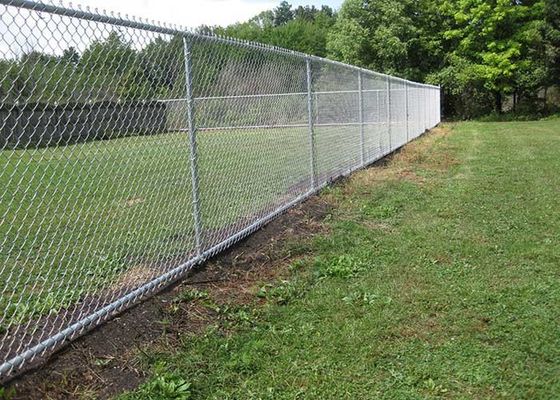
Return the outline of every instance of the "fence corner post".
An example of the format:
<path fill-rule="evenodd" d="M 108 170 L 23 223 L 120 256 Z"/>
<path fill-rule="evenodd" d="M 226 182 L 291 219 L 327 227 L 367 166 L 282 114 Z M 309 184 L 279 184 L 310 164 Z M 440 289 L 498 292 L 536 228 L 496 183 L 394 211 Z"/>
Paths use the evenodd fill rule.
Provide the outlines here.
<path fill-rule="evenodd" d="M 409 140 L 409 100 L 408 81 L 406 81 L 405 84 L 405 113 L 406 133 L 406 141 L 408 144 Z"/>
<path fill-rule="evenodd" d="M 428 93 L 427 88 L 426 86 L 423 86 L 423 99 L 424 103 L 423 114 L 424 132 L 428 130 L 429 129 L 428 118 L 428 105 L 429 105 L 427 93 Z"/>
<path fill-rule="evenodd" d="M 387 128 L 389 139 L 389 153 L 393 151 L 392 142 L 391 116 L 391 83 L 390 78 L 391 77 L 387 76 L 386 84 L 387 96 L 386 95 L 387 101 Z"/>
<path fill-rule="evenodd" d="M 185 68 L 185 87 L 187 119 L 189 143 L 191 179 L 192 183 L 192 198 L 195 241 L 196 252 L 199 257 L 202 252 L 202 226 L 200 206 L 199 180 L 198 163 L 198 157 L 195 118 L 194 117 L 195 110 L 193 96 L 192 60 L 190 39 L 183 35 L 183 44 Z"/>
<path fill-rule="evenodd" d="M 316 154 L 315 137 L 313 115 L 313 108 L 312 85 L 312 78 L 311 61 L 307 56 L 306 61 L 307 92 L 308 118 L 308 126 L 309 142 L 310 146 L 311 176 L 312 190 L 316 190 L 317 186 Z"/>
<path fill-rule="evenodd" d="M 361 167 L 364 167 L 366 163 L 365 134 L 364 131 L 364 117 L 363 94 L 363 88 L 362 71 L 358 69 L 358 92 L 359 114 L 358 112 L 360 130 L 361 160 Z"/>

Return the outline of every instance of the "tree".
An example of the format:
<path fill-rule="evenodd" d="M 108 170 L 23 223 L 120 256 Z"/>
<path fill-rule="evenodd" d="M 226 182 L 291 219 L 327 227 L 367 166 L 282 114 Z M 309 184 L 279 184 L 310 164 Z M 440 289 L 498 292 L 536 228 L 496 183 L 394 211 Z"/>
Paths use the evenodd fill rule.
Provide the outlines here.
<path fill-rule="evenodd" d="M 555 85 L 560 86 L 560 3 L 555 0 L 545 0 L 543 10 L 544 16 L 544 20 L 540 28 L 543 39 L 543 45 L 541 51 L 542 58 L 547 72 L 547 76 L 545 80 L 545 103 L 546 101 L 546 94 L 549 87 Z"/>
<path fill-rule="evenodd" d="M 293 12 L 291 8 L 292 6 L 286 1 L 282 1 L 278 7 L 274 9 L 274 26 L 278 27 L 287 23 L 293 20 L 294 16 Z"/>
<path fill-rule="evenodd" d="M 503 98 L 512 99 L 515 111 L 547 111 L 546 94 L 549 87 L 560 85 L 560 2 L 556 0 L 346 0 L 339 13 L 327 6 L 299 6 L 295 9 L 285 0 L 274 9 L 262 12 L 246 22 L 223 27 L 202 26 L 196 29 L 201 35 L 216 34 L 264 43 L 330 58 L 418 81 L 425 81 L 443 86 L 446 112 L 467 118 L 503 109 Z M 112 31 L 106 38 L 92 42 L 81 54 L 74 48 L 67 48 L 62 55 L 47 54 L 29 49 L 19 59 L 0 61 L 0 75 L 5 77 L 0 84 L 0 99 L 4 102 L 28 101 L 53 102 L 116 99 L 143 99 L 168 96 L 179 97 L 184 94 L 185 82 L 182 38 L 177 37 L 167 40 L 159 36 L 138 51 L 122 32 Z M 253 73 L 232 68 L 228 64 L 251 65 L 253 69 L 271 69 L 271 64 L 264 64 L 261 53 L 228 44 L 197 40 L 193 45 L 193 75 L 195 90 L 208 87 L 225 92 L 231 75 Z M 273 62 L 281 63 L 281 56 Z"/>
<path fill-rule="evenodd" d="M 278 46 L 310 54 L 314 54 L 320 56 L 326 56 L 326 38 L 324 30 L 312 23 L 304 20 L 294 20 L 289 23 L 274 29 L 270 29 L 265 32 L 263 37 L 265 42 Z"/>
<path fill-rule="evenodd" d="M 80 63 L 84 68 L 104 74 L 109 75 L 119 75 L 124 73 L 136 62 L 136 53 L 132 47 L 118 31 L 112 31 L 104 41 L 95 41 L 83 52 Z"/>
<path fill-rule="evenodd" d="M 158 87 L 151 84 L 147 77 L 143 68 L 138 63 L 126 71 L 118 81 L 117 84 L 116 94 L 123 100 L 131 100 L 148 99 L 156 97 Z"/>
<path fill-rule="evenodd" d="M 123 92 L 122 88 L 119 88 L 120 80 L 126 74 L 133 68 L 136 68 L 137 58 L 137 53 L 118 31 L 112 31 L 105 40 L 94 41 L 83 53 L 78 66 L 79 70 L 82 75 L 82 87 L 86 88 L 88 100 L 113 100 L 118 98 L 118 94 Z"/>
<path fill-rule="evenodd" d="M 336 14 L 329 6 L 324 6 L 319 9 L 312 7 L 300 7 L 292 13 L 290 4 L 284 2 L 276 9 L 270 12 L 265 11 L 247 22 L 234 24 L 224 28 L 215 27 L 211 30 L 216 34 L 264 43 L 321 56 L 326 56 L 327 34 L 336 21 Z M 280 20 L 285 21 L 277 25 Z"/>
<path fill-rule="evenodd" d="M 79 64 L 80 56 L 77 50 L 73 47 L 68 47 L 70 48 L 65 49 L 61 58 L 63 62 L 74 65 L 75 65 Z"/>
<path fill-rule="evenodd" d="M 252 24 L 261 29 L 263 29 L 274 26 L 274 11 L 270 10 L 267 10 L 262 12 L 249 20 L 249 23 Z"/>
<path fill-rule="evenodd" d="M 412 1 L 388 0 L 374 0 L 365 2 L 361 0 L 347 0 L 343 4 L 334 27 L 328 36 L 327 48 L 330 56 L 336 59 L 387 73 L 406 75 L 411 66 L 408 62 L 409 42 L 416 36 L 416 29 L 410 16 L 414 13 L 417 2 Z"/>
<path fill-rule="evenodd" d="M 33 95 L 35 83 L 33 78 L 29 76 L 28 68 L 21 68 L 20 64 L 9 61 L 3 61 L 0 69 L 0 73 L 2 73 L 3 78 L 1 81 L 0 91 L 2 95 L 2 102 L 9 103 L 24 102 L 29 100 Z"/>
<path fill-rule="evenodd" d="M 185 91 L 183 78 L 184 74 L 184 64 L 183 41 L 181 37 L 177 36 L 168 41 L 158 36 L 144 48 L 138 56 L 138 67 L 133 75 L 129 75 L 130 79 L 138 79 L 140 72 L 149 83 L 151 97 L 175 95 L 180 96 Z"/>
<path fill-rule="evenodd" d="M 447 40 L 457 40 L 457 46 L 450 52 L 454 57 L 449 60 L 465 60 L 471 64 L 472 81 L 481 83 L 485 89 L 493 93 L 495 100 L 495 111 L 502 112 L 503 94 L 512 94 L 516 89 L 515 81 L 519 71 L 526 73 L 538 66 L 534 58 L 529 57 L 531 46 L 534 42 L 534 21 L 542 12 L 542 1 L 486 0 L 447 0 L 445 9 L 452 13 L 453 26 L 443 33 Z M 540 85 L 537 81 L 533 85 Z"/>
<path fill-rule="evenodd" d="M 330 57 L 390 74 L 396 74 L 410 79 L 443 85 L 448 103 L 446 108 L 467 118 L 493 110 L 502 112 L 504 96 L 512 96 L 514 107 L 525 104 L 526 109 L 534 109 L 539 100 L 537 94 L 552 85 L 559 84 L 560 34 L 560 3 L 556 0 L 345 0 L 335 25 L 328 35 L 327 48 Z"/>
<path fill-rule="evenodd" d="M 293 15 L 295 20 L 301 20 L 309 22 L 311 22 L 315 20 L 315 18 L 319 11 L 315 6 L 297 6 L 299 7 L 294 10 Z"/>

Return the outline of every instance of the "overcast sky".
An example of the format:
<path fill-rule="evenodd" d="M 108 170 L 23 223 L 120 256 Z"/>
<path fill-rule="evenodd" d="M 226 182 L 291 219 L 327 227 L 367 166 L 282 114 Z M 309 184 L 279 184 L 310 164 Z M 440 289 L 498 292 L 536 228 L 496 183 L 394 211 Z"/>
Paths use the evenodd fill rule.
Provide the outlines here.
<path fill-rule="evenodd" d="M 75 2 L 93 8 L 106 9 L 140 17 L 178 24 L 189 27 L 196 27 L 200 25 L 225 25 L 245 21 L 264 10 L 275 8 L 282 0 L 261 0 L 117 0 L 79 0 Z M 338 9 L 344 0 L 294 0 L 288 2 L 294 6 L 305 5 L 313 5 L 318 6 L 325 4 Z"/>

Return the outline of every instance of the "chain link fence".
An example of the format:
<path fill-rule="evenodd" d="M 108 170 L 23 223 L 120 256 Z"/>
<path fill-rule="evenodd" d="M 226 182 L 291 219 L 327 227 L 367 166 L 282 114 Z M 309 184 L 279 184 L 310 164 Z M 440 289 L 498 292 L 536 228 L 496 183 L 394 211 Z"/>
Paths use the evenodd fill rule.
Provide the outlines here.
<path fill-rule="evenodd" d="M 179 278 L 196 265 L 261 227 L 280 213 L 313 194 L 334 179 L 372 163 L 423 133 L 440 122 L 440 88 L 424 85 L 292 51 L 220 37 L 202 35 L 175 27 L 79 8 L 20 0 L 0 0 L 0 235 L 0 275 L 3 283 L 0 295 L 0 377 L 6 379 L 49 354 L 63 344 Z"/>

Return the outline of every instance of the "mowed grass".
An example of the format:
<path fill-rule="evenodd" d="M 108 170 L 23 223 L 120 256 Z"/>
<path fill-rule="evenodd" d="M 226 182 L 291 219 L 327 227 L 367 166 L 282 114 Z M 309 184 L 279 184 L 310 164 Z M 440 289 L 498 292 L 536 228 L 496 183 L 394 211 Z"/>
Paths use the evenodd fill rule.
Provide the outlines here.
<path fill-rule="evenodd" d="M 0 275 L 4 282 L 0 303 L 0 331 L 35 316 L 53 313 L 93 294 L 104 292 L 115 297 L 160 275 L 192 255 L 194 247 L 193 202 L 188 138 L 186 133 L 169 133 L 160 135 L 132 137 L 47 148 L 23 150 L 5 150 L 0 152 L 3 168 L 0 172 Z M 198 157 L 201 213 L 205 249 L 216 244 L 230 235 L 275 208 L 310 189 L 310 148 L 307 128 L 269 129 L 199 132 L 198 137 Z M 359 163 L 359 132 L 356 127 L 338 128 L 316 129 L 319 174 L 324 175 L 341 173 Z M 372 154 L 380 151 L 375 142 L 368 149 Z"/>
<path fill-rule="evenodd" d="M 337 207 L 327 222 L 330 232 L 287 250 L 299 256 L 290 279 L 254 292 L 269 299 L 266 304 L 245 312 L 234 329 L 211 328 L 205 335 L 186 336 L 180 346 L 144 349 L 144 360 L 154 376 L 134 393 L 124 395 L 122 399 L 413 399 L 436 398 L 463 399 L 557 399 L 560 392 L 560 207 L 560 119 L 535 122 L 490 123 L 472 122 L 443 127 L 409 145 L 386 166 L 361 171 L 344 183 L 322 193 Z"/>

